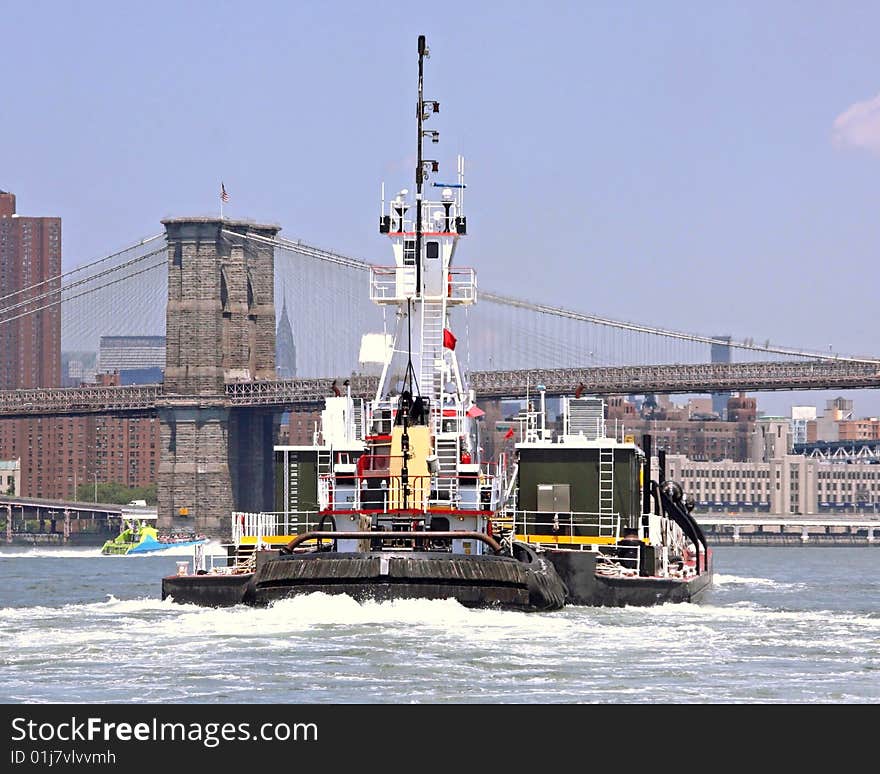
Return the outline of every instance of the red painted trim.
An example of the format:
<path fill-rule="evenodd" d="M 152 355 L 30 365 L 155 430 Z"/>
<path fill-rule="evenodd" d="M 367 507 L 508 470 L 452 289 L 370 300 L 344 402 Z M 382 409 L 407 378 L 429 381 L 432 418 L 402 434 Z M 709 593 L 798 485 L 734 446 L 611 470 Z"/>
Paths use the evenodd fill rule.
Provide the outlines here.
<path fill-rule="evenodd" d="M 422 232 L 422 236 L 458 236 L 457 232 Z M 416 232 L 415 231 L 411 232 L 393 232 L 389 233 L 389 236 L 415 236 Z"/>
<path fill-rule="evenodd" d="M 427 512 L 421 510 L 403 509 L 392 510 L 370 509 L 348 510 L 330 510 L 330 509 L 319 511 L 319 513 L 336 515 L 385 514 L 391 516 L 405 516 L 410 517 L 426 513 L 434 515 L 450 515 L 477 516 L 482 515 L 488 517 L 493 516 L 493 512 L 485 510 L 446 510 L 435 508 L 429 508 Z"/>

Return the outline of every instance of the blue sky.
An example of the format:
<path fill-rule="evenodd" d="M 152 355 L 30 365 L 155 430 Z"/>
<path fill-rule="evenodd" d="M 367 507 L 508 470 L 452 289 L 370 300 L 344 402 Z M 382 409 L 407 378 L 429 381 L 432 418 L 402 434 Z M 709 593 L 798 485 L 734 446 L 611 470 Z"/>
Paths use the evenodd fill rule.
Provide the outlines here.
<path fill-rule="evenodd" d="M 867 2 L 446 2 L 435 4 L 312 2 L 0 2 L 6 73 L 0 139 L 0 187 L 17 193 L 20 213 L 62 216 L 66 267 L 80 264 L 159 231 L 162 217 L 217 213 L 220 179 L 232 196 L 225 214 L 280 223 L 286 236 L 379 262 L 389 258 L 376 226 L 379 185 L 411 188 L 416 37 L 425 33 L 433 55 L 426 65 L 426 96 L 440 100 L 441 168 L 451 177 L 457 152 L 467 156 L 469 237 L 463 249 L 485 288 L 614 317 L 711 335 L 723 333 L 781 344 L 880 355 L 876 333 L 880 192 L 880 59 L 876 42 L 880 5 Z M 825 393 L 759 397 L 759 405 L 779 414 L 792 402 L 824 403 Z M 872 393 L 855 393 L 857 413 L 880 413 L 880 400 Z"/>

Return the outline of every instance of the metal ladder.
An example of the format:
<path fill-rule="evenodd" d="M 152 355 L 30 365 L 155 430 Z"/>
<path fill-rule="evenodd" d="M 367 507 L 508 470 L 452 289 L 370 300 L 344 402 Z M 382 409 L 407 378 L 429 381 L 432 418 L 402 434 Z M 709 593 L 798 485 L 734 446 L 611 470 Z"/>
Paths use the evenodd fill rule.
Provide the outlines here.
<path fill-rule="evenodd" d="M 364 432 L 364 409 L 362 400 L 353 400 L 352 423 L 356 439 L 363 439 L 365 435 Z"/>
<path fill-rule="evenodd" d="M 299 486 L 300 468 L 299 464 L 288 464 L 286 467 L 286 478 L 285 482 L 286 492 L 286 497 L 285 508 L 288 513 L 292 510 L 300 510 Z M 293 502 L 294 508 L 290 507 Z"/>
<path fill-rule="evenodd" d="M 456 502 L 458 497 L 458 471 L 459 449 L 459 439 L 457 435 L 449 437 L 435 437 L 435 452 L 438 460 L 440 477 L 437 483 L 438 489 L 448 493 L 450 506 Z"/>
<path fill-rule="evenodd" d="M 332 471 L 332 450 L 328 449 L 320 448 L 318 450 L 317 468 L 318 476 L 325 474 L 330 474 Z"/>
<path fill-rule="evenodd" d="M 441 437 L 436 438 L 436 452 L 441 474 L 455 476 L 458 472 L 459 446 L 459 440 L 457 436 L 449 437 Z"/>
<path fill-rule="evenodd" d="M 422 326 L 421 359 L 419 382 L 420 394 L 430 400 L 432 408 L 438 406 L 443 386 L 441 382 L 442 376 L 435 364 L 437 360 L 442 358 L 444 322 L 445 320 L 444 299 L 436 300 L 422 299 Z"/>
<path fill-rule="evenodd" d="M 599 499 L 600 535 L 614 512 L 614 448 L 600 447 L 599 452 Z"/>

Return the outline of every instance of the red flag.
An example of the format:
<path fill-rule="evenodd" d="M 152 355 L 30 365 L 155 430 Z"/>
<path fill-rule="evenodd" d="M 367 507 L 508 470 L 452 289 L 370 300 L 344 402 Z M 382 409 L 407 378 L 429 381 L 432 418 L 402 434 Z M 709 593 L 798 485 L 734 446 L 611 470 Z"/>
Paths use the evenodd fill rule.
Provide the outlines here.
<path fill-rule="evenodd" d="M 504 437 L 505 440 L 512 438 L 514 434 L 514 428 L 510 427 Z"/>
<path fill-rule="evenodd" d="M 478 418 L 486 413 L 476 406 L 471 406 L 466 412 L 466 416 L 473 418 Z"/>
<path fill-rule="evenodd" d="M 450 330 L 444 328 L 443 333 L 443 346 L 451 350 L 455 349 L 457 339 Z"/>
<path fill-rule="evenodd" d="M 578 386 L 575 391 L 574 396 L 576 399 L 581 397 L 581 395 L 585 386 L 583 382 L 580 382 Z"/>

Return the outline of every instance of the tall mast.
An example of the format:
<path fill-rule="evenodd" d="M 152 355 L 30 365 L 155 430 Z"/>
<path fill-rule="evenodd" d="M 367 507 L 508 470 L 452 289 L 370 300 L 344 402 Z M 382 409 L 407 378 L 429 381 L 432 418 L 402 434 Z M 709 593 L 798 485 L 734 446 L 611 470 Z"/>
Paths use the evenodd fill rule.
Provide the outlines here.
<path fill-rule="evenodd" d="M 418 38 L 418 91 L 417 114 L 417 154 L 416 177 L 416 228 L 415 241 L 416 279 L 415 295 L 417 299 L 421 294 L 421 272 L 422 252 L 421 248 L 422 236 L 422 186 L 423 182 L 422 131 L 424 116 L 423 87 L 423 62 L 427 50 L 425 36 L 421 34 Z"/>
<path fill-rule="evenodd" d="M 424 113 L 423 88 L 423 63 L 428 51 L 423 34 L 418 39 L 418 90 L 417 113 L 417 154 L 416 177 L 415 273 L 415 299 L 421 298 L 422 272 L 422 192 L 423 176 L 422 140 Z M 399 404 L 398 411 L 404 411 L 401 443 L 402 459 L 401 481 L 403 492 L 403 508 L 408 509 L 410 492 L 408 462 L 409 452 L 408 412 L 410 407 Z M 404 392 L 409 382 L 411 400 L 420 391 L 412 363 L 412 299 L 407 298 L 408 356 L 407 370 L 404 380 Z"/>

